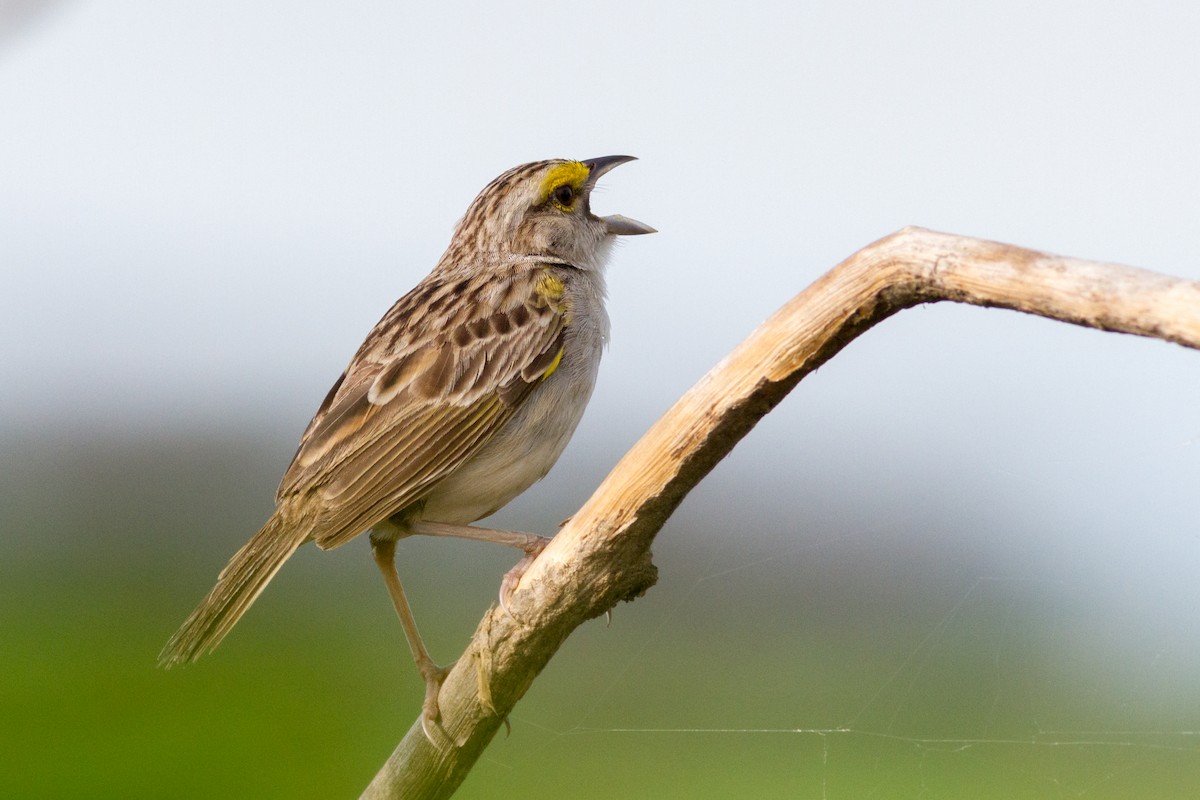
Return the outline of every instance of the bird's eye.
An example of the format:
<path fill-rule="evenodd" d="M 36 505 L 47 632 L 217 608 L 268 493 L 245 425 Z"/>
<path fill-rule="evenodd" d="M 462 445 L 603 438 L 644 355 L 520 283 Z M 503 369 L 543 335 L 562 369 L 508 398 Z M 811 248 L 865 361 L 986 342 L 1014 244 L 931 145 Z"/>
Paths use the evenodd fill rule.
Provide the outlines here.
<path fill-rule="evenodd" d="M 563 206 L 570 206 L 574 198 L 574 190 L 569 184 L 564 184 L 554 190 L 553 197 L 556 204 Z"/>

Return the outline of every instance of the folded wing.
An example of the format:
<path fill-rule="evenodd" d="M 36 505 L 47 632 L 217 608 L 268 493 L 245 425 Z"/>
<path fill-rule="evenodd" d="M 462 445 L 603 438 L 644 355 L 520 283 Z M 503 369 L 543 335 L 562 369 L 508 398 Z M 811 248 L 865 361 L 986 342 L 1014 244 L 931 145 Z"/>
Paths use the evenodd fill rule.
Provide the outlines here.
<path fill-rule="evenodd" d="M 550 375 L 562 355 L 564 330 L 569 313 L 560 282 L 539 271 L 515 276 L 501 306 L 479 302 L 459 285 L 456 292 L 439 292 L 439 286 L 422 285 L 397 303 L 384 321 L 409 313 L 416 322 L 387 347 L 371 336 L 312 421 L 282 482 L 279 499 L 303 493 L 319 508 L 312 538 L 324 549 L 338 546 L 423 497 L 441 480 L 470 459 L 512 416 L 536 385 Z M 456 306 L 437 316 L 421 313 L 439 296 Z"/>

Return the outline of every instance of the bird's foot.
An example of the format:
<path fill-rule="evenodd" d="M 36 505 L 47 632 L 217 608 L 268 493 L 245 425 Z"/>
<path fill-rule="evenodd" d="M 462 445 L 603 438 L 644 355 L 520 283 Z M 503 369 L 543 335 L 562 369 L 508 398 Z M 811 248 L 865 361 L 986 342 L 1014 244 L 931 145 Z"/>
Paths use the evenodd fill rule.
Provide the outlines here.
<path fill-rule="evenodd" d="M 518 622 L 509 609 L 509 601 L 517 588 L 523 575 L 528 568 L 549 543 L 552 539 L 545 537 L 537 537 L 521 548 L 525 552 L 525 556 L 511 569 L 503 577 L 499 593 L 499 605 L 506 615 Z"/>
<path fill-rule="evenodd" d="M 452 740 L 441 724 L 441 717 L 439 703 L 439 697 L 441 686 L 452 668 L 454 663 L 445 666 L 441 666 L 431 663 L 419 665 L 421 673 L 426 685 L 425 698 L 422 706 L 421 721 L 422 730 L 427 739 L 436 747 L 440 747 L 447 743 L 452 744 Z"/>

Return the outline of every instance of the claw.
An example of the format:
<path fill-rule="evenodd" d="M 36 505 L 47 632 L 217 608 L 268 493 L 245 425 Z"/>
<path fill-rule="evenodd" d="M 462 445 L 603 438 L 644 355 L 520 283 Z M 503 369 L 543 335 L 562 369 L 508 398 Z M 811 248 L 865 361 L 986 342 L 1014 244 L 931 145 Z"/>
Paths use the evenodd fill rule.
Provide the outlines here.
<path fill-rule="evenodd" d="M 514 592 L 519 585 L 522 576 L 534 559 L 534 556 L 527 555 L 518 561 L 516 565 L 505 574 L 501 582 L 498 598 L 501 609 L 512 619 L 516 621 L 509 608 L 508 602 Z"/>
<path fill-rule="evenodd" d="M 507 579 L 507 573 L 502 582 L 498 597 L 498 604 L 503 613 L 513 622 L 519 624 L 519 622 L 508 607 L 507 598 L 511 592 Z"/>
<path fill-rule="evenodd" d="M 440 749 L 454 745 L 454 742 L 441 724 L 439 720 L 427 718 L 423 712 L 421 719 L 421 723 L 422 731 L 426 738 L 435 748 Z M 435 737 L 433 731 L 438 731 Z"/>
<path fill-rule="evenodd" d="M 426 669 L 421 670 L 426 683 L 426 689 L 425 698 L 422 706 L 421 721 L 422 731 L 431 744 L 438 748 L 442 747 L 443 743 L 452 741 L 440 722 L 440 710 L 438 701 L 441 687 L 454 663 L 444 666 L 431 665 Z M 441 743 L 433 734 L 433 730 L 437 730 L 442 740 Z"/>
<path fill-rule="evenodd" d="M 438 723 L 434 720 L 428 719 L 423 711 L 421 718 L 421 725 L 423 733 L 428 741 L 435 747 L 440 747 L 439 742 L 435 738 L 431 732 L 431 725 L 437 725 Z"/>
<path fill-rule="evenodd" d="M 505 574 L 502 580 L 499 592 L 499 605 L 504 613 L 515 622 L 519 622 L 511 612 L 508 603 L 512 595 L 519 585 L 521 578 L 527 569 L 550 542 L 549 538 L 539 537 L 534 543 L 523 549 L 526 555 L 518 561 L 516 565 Z"/>

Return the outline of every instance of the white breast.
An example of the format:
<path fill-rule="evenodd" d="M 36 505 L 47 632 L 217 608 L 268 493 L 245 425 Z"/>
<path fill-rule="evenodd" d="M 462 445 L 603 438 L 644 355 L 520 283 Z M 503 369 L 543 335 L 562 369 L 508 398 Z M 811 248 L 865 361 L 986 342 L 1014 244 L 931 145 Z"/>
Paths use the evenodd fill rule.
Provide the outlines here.
<path fill-rule="evenodd" d="M 427 498 L 421 518 L 430 521 L 458 524 L 467 524 L 492 514 L 545 475 L 558 459 L 578 425 L 594 388 L 602 351 L 608 337 L 608 318 L 603 303 L 603 284 L 599 274 L 590 272 L 574 276 L 566 285 L 572 301 L 572 318 L 565 335 L 563 360 L 553 374 L 534 389 L 511 420 L 468 462 L 438 484 Z"/>

